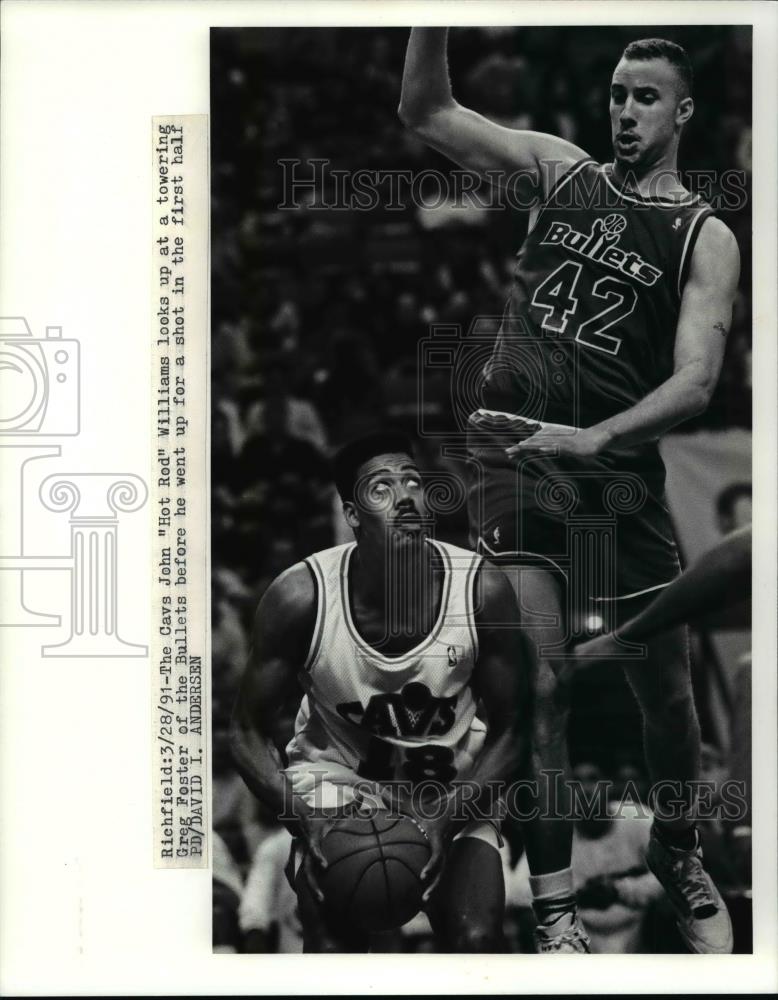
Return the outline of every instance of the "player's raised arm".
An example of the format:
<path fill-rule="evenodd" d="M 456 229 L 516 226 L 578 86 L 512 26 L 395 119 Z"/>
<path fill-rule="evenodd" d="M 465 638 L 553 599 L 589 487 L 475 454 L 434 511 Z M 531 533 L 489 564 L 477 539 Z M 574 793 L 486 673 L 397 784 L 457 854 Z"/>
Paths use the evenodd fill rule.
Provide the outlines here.
<path fill-rule="evenodd" d="M 306 807 L 300 802 L 293 802 L 282 772 L 284 766 L 277 744 L 285 739 L 279 728 L 283 707 L 294 693 L 296 676 L 304 663 L 314 626 L 316 610 L 315 588 L 307 567 L 300 563 L 280 575 L 270 586 L 260 602 L 255 616 L 250 653 L 234 710 L 231 728 L 231 750 L 236 767 L 250 789 L 275 815 L 280 816 L 291 804 L 296 814 L 306 812 Z"/>
<path fill-rule="evenodd" d="M 426 142 L 465 168 L 487 176 L 492 183 L 515 184 L 517 171 L 530 176 L 534 185 L 542 189 L 544 196 L 563 173 L 587 154 L 571 143 L 556 136 L 530 131 L 505 128 L 458 104 L 453 96 L 447 66 L 447 28 L 416 27 L 411 30 L 404 68 L 399 115 L 404 124 Z"/>

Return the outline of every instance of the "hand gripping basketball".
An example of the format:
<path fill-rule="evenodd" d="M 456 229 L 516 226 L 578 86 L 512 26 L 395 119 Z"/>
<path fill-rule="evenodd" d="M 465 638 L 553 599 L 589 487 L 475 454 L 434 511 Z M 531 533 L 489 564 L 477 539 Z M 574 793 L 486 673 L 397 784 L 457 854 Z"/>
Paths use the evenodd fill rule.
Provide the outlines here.
<path fill-rule="evenodd" d="M 436 801 L 440 808 L 433 809 L 433 800 L 426 801 L 425 819 L 420 819 L 413 808 L 411 795 L 401 786 L 386 786 L 382 791 L 382 797 L 389 808 L 408 817 L 420 827 L 426 835 L 430 846 L 430 857 L 419 875 L 424 886 L 423 902 L 427 902 L 434 891 L 440 878 L 448 838 L 445 833 L 450 832 L 450 821 L 453 810 L 453 799 L 449 796 L 443 796 Z"/>
<path fill-rule="evenodd" d="M 382 809 L 365 815 L 355 815 L 337 820 L 321 841 L 321 849 L 328 865 L 319 873 L 319 880 L 324 896 L 324 904 L 334 919 L 348 926 L 359 926 L 368 931 L 381 931 L 400 927 L 418 913 L 422 905 L 424 888 L 422 874 L 431 856 L 430 843 L 422 827 L 408 816 L 399 816 Z"/>

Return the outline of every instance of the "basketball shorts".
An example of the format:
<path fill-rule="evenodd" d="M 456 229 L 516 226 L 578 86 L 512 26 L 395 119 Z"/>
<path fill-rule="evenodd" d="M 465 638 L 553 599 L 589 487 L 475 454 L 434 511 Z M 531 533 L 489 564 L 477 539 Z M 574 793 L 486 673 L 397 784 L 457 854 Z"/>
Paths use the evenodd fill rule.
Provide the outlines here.
<path fill-rule="evenodd" d="M 512 414 L 481 410 L 471 415 L 468 430 L 468 508 L 471 546 L 495 562 L 535 565 L 550 571 L 576 592 L 579 605 L 637 597 L 665 587 L 680 571 L 678 554 L 664 492 L 665 469 L 656 445 L 612 452 L 605 456 L 586 460 L 529 454 L 510 459 L 504 449 L 537 431 L 541 425 Z"/>

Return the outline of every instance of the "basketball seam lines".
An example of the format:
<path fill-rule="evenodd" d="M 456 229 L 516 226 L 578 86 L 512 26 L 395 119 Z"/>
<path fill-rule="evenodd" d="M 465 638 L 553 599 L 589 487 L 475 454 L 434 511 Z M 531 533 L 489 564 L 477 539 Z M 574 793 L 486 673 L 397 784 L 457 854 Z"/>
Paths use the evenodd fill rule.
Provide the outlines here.
<path fill-rule="evenodd" d="M 345 908 L 346 916 L 350 912 L 353 901 L 360 884 L 362 880 L 370 869 L 382 859 L 376 859 L 365 867 L 358 877 L 352 890 L 348 898 Z"/>
<path fill-rule="evenodd" d="M 373 844 L 354 849 L 350 853 L 345 854 L 331 862 L 328 863 L 328 869 L 332 868 L 340 862 L 356 855 L 373 849 Z M 387 845 L 387 847 L 402 846 L 417 846 L 421 848 L 429 845 L 427 845 L 415 840 L 404 840 L 400 841 L 393 841 Z M 390 856 L 389 860 L 397 860 Z"/>
<path fill-rule="evenodd" d="M 394 924 L 395 918 L 395 908 L 393 902 L 393 898 L 386 863 L 383 847 L 379 834 L 375 827 L 375 821 L 371 818 L 371 823 L 379 851 L 385 885 L 388 908 L 391 914 L 391 919 Z"/>
<path fill-rule="evenodd" d="M 390 857 L 389 860 L 396 862 L 402 865 L 419 881 L 421 881 L 420 878 L 419 873 L 415 872 L 407 863 L 406 861 L 401 858 L 395 857 Z"/>

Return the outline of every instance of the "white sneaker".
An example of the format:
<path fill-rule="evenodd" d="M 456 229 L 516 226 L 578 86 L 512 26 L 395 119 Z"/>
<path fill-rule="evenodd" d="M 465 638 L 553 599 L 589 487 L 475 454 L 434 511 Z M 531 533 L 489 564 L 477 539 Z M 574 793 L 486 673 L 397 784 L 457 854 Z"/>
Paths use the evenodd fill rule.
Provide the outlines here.
<path fill-rule="evenodd" d="M 702 954 L 731 954 L 733 949 L 733 937 L 731 921 L 725 903 L 712 880 L 703 867 L 699 833 L 695 830 L 696 844 L 690 851 L 665 846 L 659 839 L 652 828 L 646 859 L 648 866 L 664 888 L 676 912 L 677 924 L 681 935 L 690 952 Z"/>
<path fill-rule="evenodd" d="M 559 917 L 552 925 L 538 924 L 535 929 L 534 935 L 538 953 L 591 953 L 590 941 L 576 912 L 572 912 Z"/>

